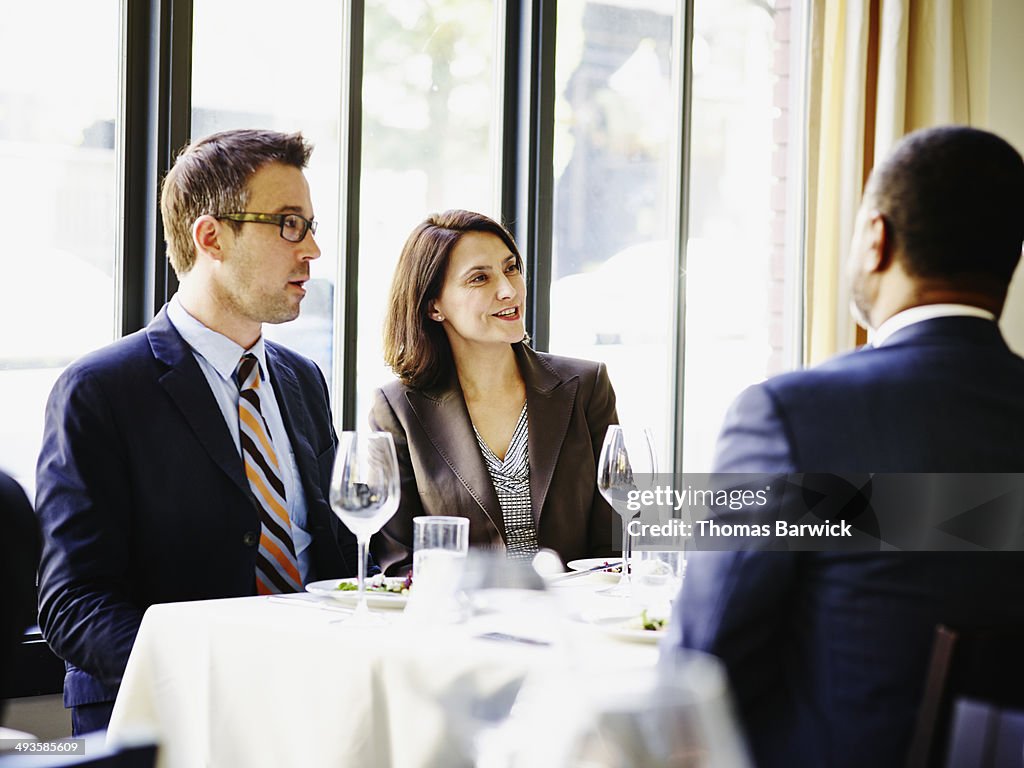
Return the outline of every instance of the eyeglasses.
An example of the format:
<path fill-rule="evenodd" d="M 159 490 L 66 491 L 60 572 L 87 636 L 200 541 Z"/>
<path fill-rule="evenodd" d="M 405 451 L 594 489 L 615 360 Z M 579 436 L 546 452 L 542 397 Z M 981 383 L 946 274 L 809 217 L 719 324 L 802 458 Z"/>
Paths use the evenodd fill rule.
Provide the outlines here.
<path fill-rule="evenodd" d="M 300 215 L 292 213 L 288 214 L 275 214 L 242 212 L 217 215 L 215 218 L 243 222 L 252 222 L 278 225 L 280 229 L 280 236 L 287 241 L 298 243 L 304 239 L 308 231 L 315 235 L 317 227 L 317 222 L 307 219 Z"/>

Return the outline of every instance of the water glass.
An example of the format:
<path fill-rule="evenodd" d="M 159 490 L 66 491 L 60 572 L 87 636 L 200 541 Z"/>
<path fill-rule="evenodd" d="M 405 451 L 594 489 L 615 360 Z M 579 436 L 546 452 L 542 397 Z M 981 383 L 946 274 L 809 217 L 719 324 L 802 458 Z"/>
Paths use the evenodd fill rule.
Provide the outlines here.
<path fill-rule="evenodd" d="M 576 660 L 558 667 L 534 669 L 527 677 L 507 718 L 482 736 L 476 765 L 525 766 L 532 768 L 561 768 L 565 766 L 643 766 L 647 768 L 751 768 L 751 763 L 730 696 L 726 672 L 720 660 L 694 651 L 663 653 L 658 665 L 637 665 L 626 657 L 607 657 L 595 666 L 592 660 Z"/>
<path fill-rule="evenodd" d="M 682 582 L 686 563 L 683 551 L 653 551 L 639 550 L 634 553 L 632 563 L 632 581 L 634 598 L 651 618 L 669 618 L 672 602 L 677 598 Z"/>
<path fill-rule="evenodd" d="M 440 615 L 449 613 L 453 610 L 468 551 L 469 537 L 469 520 L 463 517 L 451 516 L 420 516 L 413 519 L 413 586 L 408 606 L 411 613 Z"/>

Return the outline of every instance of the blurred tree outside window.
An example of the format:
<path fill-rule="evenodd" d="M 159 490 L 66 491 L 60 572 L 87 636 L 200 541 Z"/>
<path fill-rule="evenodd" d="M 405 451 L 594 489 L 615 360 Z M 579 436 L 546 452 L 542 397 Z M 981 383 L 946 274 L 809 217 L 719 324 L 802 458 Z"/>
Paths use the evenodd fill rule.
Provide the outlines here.
<path fill-rule="evenodd" d="M 497 20 L 502 5 L 491 0 L 367 0 L 365 21 L 359 285 L 357 361 L 357 428 L 365 428 L 374 390 L 394 377 L 383 362 L 382 323 L 393 272 L 409 232 L 429 214 L 459 207 L 499 218 L 498 182 L 500 93 L 498 89 Z"/>

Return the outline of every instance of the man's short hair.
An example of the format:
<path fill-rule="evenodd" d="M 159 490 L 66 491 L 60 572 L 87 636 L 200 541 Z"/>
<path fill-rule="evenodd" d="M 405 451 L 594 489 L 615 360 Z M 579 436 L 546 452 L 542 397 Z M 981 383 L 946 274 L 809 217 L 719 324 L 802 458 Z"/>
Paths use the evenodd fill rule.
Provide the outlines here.
<path fill-rule="evenodd" d="M 299 132 L 288 134 L 267 130 L 242 129 L 219 132 L 197 140 L 182 150 L 164 180 L 161 201 L 161 210 L 169 260 L 179 278 L 191 269 L 195 261 L 192 227 L 196 219 L 203 215 L 218 215 L 245 211 L 249 197 L 248 182 L 255 173 L 269 162 L 280 162 L 303 170 L 307 164 L 313 148 Z M 242 223 L 227 221 L 237 231 Z"/>
<path fill-rule="evenodd" d="M 886 220 L 887 234 L 902 255 L 904 268 L 911 275 L 928 278 L 982 276 L 1008 283 L 1019 260 L 1024 239 L 1024 160 L 1010 144 L 993 134 L 961 125 L 921 130 L 907 135 L 871 176 L 865 194 Z"/>

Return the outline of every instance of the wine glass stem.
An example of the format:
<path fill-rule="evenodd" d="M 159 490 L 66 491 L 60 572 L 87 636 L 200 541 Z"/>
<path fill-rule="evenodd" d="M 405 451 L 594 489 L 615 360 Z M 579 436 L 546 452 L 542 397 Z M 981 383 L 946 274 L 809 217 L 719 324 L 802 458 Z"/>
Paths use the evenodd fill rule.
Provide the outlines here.
<path fill-rule="evenodd" d="M 631 538 L 628 531 L 628 525 L 632 517 L 622 516 L 622 570 L 619 585 L 628 585 L 630 582 L 630 571 L 629 567 L 632 549 L 631 542 Z"/>
<path fill-rule="evenodd" d="M 366 601 L 366 580 L 368 539 L 360 536 L 357 540 L 358 548 L 358 569 L 357 573 L 358 597 L 356 613 L 363 614 L 368 612 L 368 607 Z"/>

